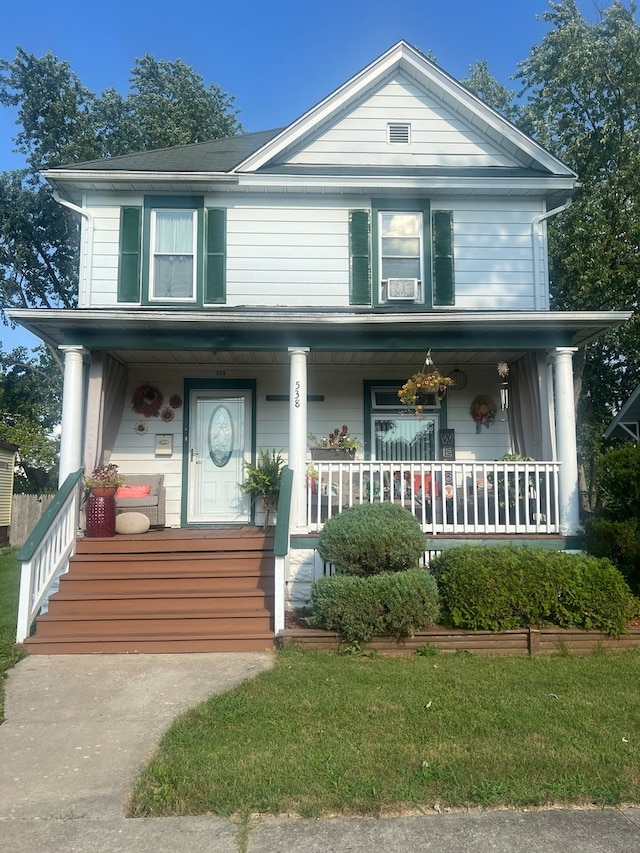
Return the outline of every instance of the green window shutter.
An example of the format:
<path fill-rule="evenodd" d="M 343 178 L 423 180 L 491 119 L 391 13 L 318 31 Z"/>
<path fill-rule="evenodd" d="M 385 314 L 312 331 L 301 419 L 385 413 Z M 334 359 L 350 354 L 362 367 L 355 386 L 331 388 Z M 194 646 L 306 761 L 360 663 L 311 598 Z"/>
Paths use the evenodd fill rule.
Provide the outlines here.
<path fill-rule="evenodd" d="M 370 229 L 370 215 L 368 210 L 354 210 L 350 211 L 349 226 L 350 276 L 350 305 L 371 305 L 371 280 L 370 243 L 369 237 Z"/>
<path fill-rule="evenodd" d="M 206 239 L 205 255 L 206 263 L 205 271 L 204 304 L 218 304 L 226 302 L 226 210 L 222 208 L 208 208 L 206 212 L 207 216 L 205 233 Z"/>
<path fill-rule="evenodd" d="M 120 211 L 120 251 L 118 273 L 118 302 L 125 303 L 138 303 L 140 299 L 141 273 L 141 233 L 142 211 L 141 207 L 122 207 Z"/>
<path fill-rule="evenodd" d="M 450 306 L 455 305 L 454 260 L 453 253 L 453 216 L 451 211 L 438 211 L 433 213 L 432 222 L 433 254 L 433 306 Z"/>

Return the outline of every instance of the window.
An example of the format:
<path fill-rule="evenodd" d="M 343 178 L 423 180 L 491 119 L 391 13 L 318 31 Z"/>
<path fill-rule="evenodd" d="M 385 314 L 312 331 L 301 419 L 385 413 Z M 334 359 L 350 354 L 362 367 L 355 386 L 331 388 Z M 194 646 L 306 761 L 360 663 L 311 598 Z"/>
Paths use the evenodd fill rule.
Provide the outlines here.
<path fill-rule="evenodd" d="M 405 414 L 398 399 L 397 392 L 402 383 L 391 385 L 373 381 L 365 381 L 365 399 L 369 425 L 369 434 L 365 439 L 370 451 L 370 458 L 377 461 L 395 461 L 418 462 L 432 461 L 438 458 L 437 436 L 442 422 L 446 423 L 446 414 L 441 408 L 441 404 L 435 394 L 421 417 Z"/>
<path fill-rule="evenodd" d="M 349 218 L 350 287 L 350 301 L 351 305 L 388 306 L 403 310 L 421 310 L 455 305 L 454 242 L 453 213 L 448 210 L 431 211 L 428 199 L 390 200 L 374 200 L 372 210 L 351 210 Z"/>
<path fill-rule="evenodd" d="M 152 210 L 151 215 L 151 259 L 150 266 L 149 299 L 153 301 L 162 300 L 194 301 L 196 294 L 196 259 L 197 243 L 196 210 Z"/>
<path fill-rule="evenodd" d="M 118 302 L 151 305 L 169 304 L 175 307 L 190 307 L 226 303 L 226 210 L 222 208 L 204 208 L 204 198 L 188 196 L 146 196 L 144 207 L 122 207 L 120 214 L 120 255 L 118 271 Z"/>
<path fill-rule="evenodd" d="M 436 460 L 436 438 L 438 426 L 438 417 L 436 413 L 431 413 L 419 418 L 404 415 L 396 417 L 390 417 L 386 415 L 372 415 L 372 457 L 377 461 L 406 461 L 415 462 Z"/>
<path fill-rule="evenodd" d="M 422 290 L 423 272 L 423 212 L 379 212 L 379 249 L 380 291 L 379 296 L 380 302 L 402 301 L 423 302 Z"/>

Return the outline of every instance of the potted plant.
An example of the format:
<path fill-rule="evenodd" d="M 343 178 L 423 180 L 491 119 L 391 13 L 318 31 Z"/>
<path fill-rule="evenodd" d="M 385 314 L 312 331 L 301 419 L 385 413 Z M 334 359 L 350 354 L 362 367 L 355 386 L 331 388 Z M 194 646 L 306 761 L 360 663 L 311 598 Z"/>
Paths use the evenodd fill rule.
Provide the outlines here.
<path fill-rule="evenodd" d="M 325 437 L 319 439 L 314 435 L 310 433 L 308 437 L 313 446 L 310 448 L 312 460 L 318 461 L 345 460 L 353 460 L 356 452 L 361 447 L 361 442 L 349 435 L 347 424 L 341 427 L 337 427 Z"/>
<path fill-rule="evenodd" d="M 118 472 L 118 466 L 112 463 L 96 467 L 91 474 L 85 477 L 84 481 L 86 488 L 90 490 L 91 494 L 98 497 L 107 497 L 115 495 L 117 488 L 125 482 L 125 477 Z"/>
<path fill-rule="evenodd" d="M 443 399 L 448 388 L 455 384 L 454 380 L 442 374 L 435 368 L 427 373 L 421 371 L 411 376 L 405 383 L 398 392 L 398 396 L 401 402 L 409 408 L 413 410 L 416 415 L 421 415 L 430 395 L 436 395 L 438 399 Z"/>
<path fill-rule="evenodd" d="M 272 450 L 271 453 L 259 448 L 257 463 L 244 462 L 246 479 L 240 486 L 245 493 L 254 493 L 260 497 L 265 511 L 264 529 L 268 529 L 271 512 L 277 510 L 282 478 L 282 470 L 285 464 L 280 452 Z"/>

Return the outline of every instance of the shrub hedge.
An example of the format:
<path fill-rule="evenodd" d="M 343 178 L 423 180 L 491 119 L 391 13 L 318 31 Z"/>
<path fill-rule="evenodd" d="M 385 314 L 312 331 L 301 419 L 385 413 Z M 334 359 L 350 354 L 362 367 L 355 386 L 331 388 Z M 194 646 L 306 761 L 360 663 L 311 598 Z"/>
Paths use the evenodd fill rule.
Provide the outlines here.
<path fill-rule="evenodd" d="M 414 569 L 399 573 L 381 573 L 365 578 L 346 575 L 336 575 L 319 579 L 312 587 L 310 605 L 312 613 L 307 619 L 310 625 L 339 633 L 347 643 L 361 643 L 376 635 L 400 637 L 413 636 L 416 632 L 436 623 L 439 617 L 438 593 L 436 583 L 432 575 L 423 569 Z"/>
<path fill-rule="evenodd" d="M 332 564 L 340 573 L 364 577 L 384 572 L 397 572 L 419 567 L 425 550 L 425 538 L 418 521 L 409 510 L 391 503 L 377 503 L 357 505 L 347 509 L 327 521 L 319 535 L 318 552 L 323 560 Z"/>
<path fill-rule="evenodd" d="M 621 574 L 608 560 L 558 551 L 548 551 L 522 546 L 491 546 L 483 547 L 463 546 L 445 551 L 431 562 L 429 567 L 437 581 L 444 617 L 452 626 L 480 630 L 506 630 L 520 627 L 551 625 L 601 630 L 615 635 L 623 632 L 638 612 L 639 602 L 634 598 Z"/>

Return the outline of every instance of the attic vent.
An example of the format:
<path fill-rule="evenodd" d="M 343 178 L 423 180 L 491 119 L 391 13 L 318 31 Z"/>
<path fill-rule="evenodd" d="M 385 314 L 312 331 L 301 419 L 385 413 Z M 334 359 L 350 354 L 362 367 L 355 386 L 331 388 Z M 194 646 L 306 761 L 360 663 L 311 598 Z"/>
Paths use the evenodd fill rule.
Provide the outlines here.
<path fill-rule="evenodd" d="M 411 127 L 410 123 L 387 123 L 387 141 L 391 144 L 410 144 L 411 140 Z"/>

